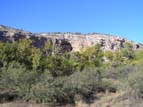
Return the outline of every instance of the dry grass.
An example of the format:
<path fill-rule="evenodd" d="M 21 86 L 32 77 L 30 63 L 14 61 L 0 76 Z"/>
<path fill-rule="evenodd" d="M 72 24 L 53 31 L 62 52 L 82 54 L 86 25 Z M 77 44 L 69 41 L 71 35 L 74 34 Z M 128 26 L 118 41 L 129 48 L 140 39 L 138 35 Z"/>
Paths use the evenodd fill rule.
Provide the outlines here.
<path fill-rule="evenodd" d="M 74 107 L 126 107 L 121 105 L 123 104 L 123 101 L 119 102 L 116 102 L 119 97 L 121 97 L 125 94 L 123 92 L 121 93 L 108 93 L 104 94 L 106 93 L 101 93 L 97 95 L 100 99 L 99 100 L 95 100 L 92 104 L 89 105 L 84 103 L 85 102 L 80 101 L 76 102 L 76 106 Z M 49 107 L 51 106 L 45 105 L 36 104 L 24 103 L 16 102 L 14 103 L 8 103 L 0 104 L 0 107 Z M 72 107 L 74 106 L 68 105 L 64 106 L 55 106 L 58 107 Z M 118 106 L 112 106 L 114 105 L 120 105 Z M 129 103 L 126 101 L 124 101 L 126 104 L 126 102 Z"/>
<path fill-rule="evenodd" d="M 66 105 L 54 106 L 56 105 L 52 106 L 51 106 L 43 104 L 39 104 L 27 103 L 13 102 L 9 103 L 6 103 L 0 104 L 0 107 L 75 107 L 71 105 Z M 83 107 L 82 105 L 81 107 Z"/>
<path fill-rule="evenodd" d="M 112 107 L 113 103 L 114 103 L 116 98 L 122 95 L 124 93 L 117 93 L 119 94 L 115 93 L 101 93 L 97 95 L 100 99 L 98 100 L 96 100 L 90 105 L 87 107 Z"/>
<path fill-rule="evenodd" d="M 52 106 L 53 107 L 143 107 L 143 104 L 141 103 L 133 102 L 126 93 L 127 92 L 118 92 L 116 93 L 100 93 L 96 96 L 100 99 L 95 100 L 92 104 L 89 104 L 91 105 L 85 103 L 81 101 L 76 102 L 76 106 L 67 105 L 61 106 Z M 51 106 L 45 105 L 40 104 L 24 103 L 16 102 L 14 103 L 8 103 L 0 104 L 0 107 L 51 107 Z"/>
<path fill-rule="evenodd" d="M 31 104 L 21 103 L 3 103 L 5 104 L 0 104 L 0 107 L 49 107 L 47 106 L 35 104 Z"/>

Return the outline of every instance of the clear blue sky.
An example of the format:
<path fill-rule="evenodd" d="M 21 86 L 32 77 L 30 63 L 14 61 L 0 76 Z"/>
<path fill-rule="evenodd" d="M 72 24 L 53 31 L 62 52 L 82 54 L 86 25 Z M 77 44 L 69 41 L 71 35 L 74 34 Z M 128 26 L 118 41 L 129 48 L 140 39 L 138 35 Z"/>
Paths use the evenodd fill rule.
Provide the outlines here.
<path fill-rule="evenodd" d="M 87 33 L 94 32 L 110 34 L 117 35 L 139 42 L 143 42 L 143 0 L 0 0 L 0 24 L 18 28 L 34 32 L 78 32 Z"/>

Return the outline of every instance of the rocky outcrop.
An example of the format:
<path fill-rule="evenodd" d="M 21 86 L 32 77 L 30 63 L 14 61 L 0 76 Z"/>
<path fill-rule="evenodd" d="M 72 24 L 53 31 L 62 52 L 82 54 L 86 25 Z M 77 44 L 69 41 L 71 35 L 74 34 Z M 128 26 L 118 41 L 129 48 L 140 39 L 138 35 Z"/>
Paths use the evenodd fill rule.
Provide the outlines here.
<path fill-rule="evenodd" d="M 48 42 L 55 43 L 57 47 L 61 47 L 64 51 L 78 51 L 82 48 L 90 46 L 94 46 L 94 45 L 98 44 L 102 47 L 101 48 L 103 51 L 108 50 L 114 51 L 123 48 L 123 44 L 126 42 L 133 44 L 135 50 L 136 49 L 143 49 L 143 45 L 138 43 L 132 42 L 134 41 L 127 40 L 127 39 L 116 36 L 114 36 L 103 34 L 93 33 L 95 34 L 89 34 L 71 33 L 39 33 L 33 34 L 35 33 L 28 32 L 21 30 L 12 28 L 5 26 L 0 26 L 0 41 L 4 42 L 8 41 L 9 42 L 13 42 L 22 39 L 27 38 L 32 40 L 34 45 L 35 46 L 39 48 L 45 47 L 44 46 L 46 42 Z"/>

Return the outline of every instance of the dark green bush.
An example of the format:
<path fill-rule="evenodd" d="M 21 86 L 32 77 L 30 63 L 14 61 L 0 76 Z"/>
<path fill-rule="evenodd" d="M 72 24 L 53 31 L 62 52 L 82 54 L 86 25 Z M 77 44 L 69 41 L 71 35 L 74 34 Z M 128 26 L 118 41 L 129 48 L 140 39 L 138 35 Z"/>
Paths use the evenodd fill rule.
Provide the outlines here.
<path fill-rule="evenodd" d="M 45 44 L 45 48 L 41 50 L 33 46 L 32 45 L 32 41 L 24 39 L 14 43 L 0 43 L 0 88 L 4 88 L 10 90 L 14 90 L 18 96 L 18 97 L 27 101 L 34 101 L 40 103 L 75 103 L 76 100 L 92 101 L 98 92 L 104 92 L 108 91 L 112 92 L 116 92 L 117 90 L 116 84 L 113 82 L 119 81 L 125 85 L 125 83 L 136 93 L 141 96 L 143 95 L 143 86 L 142 79 L 143 81 L 142 73 L 143 69 L 142 64 L 130 64 L 134 61 L 138 62 L 139 58 L 141 60 L 142 55 L 142 51 L 135 54 L 132 48 L 128 43 L 126 47 L 124 45 L 124 50 L 119 51 L 115 52 L 107 52 L 103 53 L 100 49 L 100 45 L 95 45 L 97 46 L 87 48 L 80 52 L 62 53 L 60 48 L 57 48 L 55 44 L 51 44 L 51 42 Z M 104 61 L 104 57 L 108 58 L 110 62 L 108 64 Z M 138 57 L 133 55 L 139 55 Z M 2 97 L 0 92 L 0 98 Z"/>
<path fill-rule="evenodd" d="M 138 68 L 137 67 L 138 70 L 132 73 L 128 76 L 128 83 L 131 90 L 131 93 L 132 91 L 135 95 L 136 96 L 141 97 L 139 98 L 143 98 L 143 67 L 141 66 L 137 66 Z"/>
<path fill-rule="evenodd" d="M 40 75 L 38 71 L 30 70 L 28 70 L 23 66 L 13 62 L 14 63 L 11 63 L 7 66 L 9 67 L 4 66 L 1 68 L 2 70 L 0 81 L 1 88 L 2 87 L 4 87 L 8 89 L 12 89 L 16 91 L 18 95 L 24 98 L 25 99 L 29 99 L 29 95 L 33 84 L 34 85 L 38 80 Z"/>
<path fill-rule="evenodd" d="M 102 80 L 102 75 L 100 71 L 95 69 L 96 68 L 92 69 L 87 68 L 89 69 L 85 69 L 81 72 L 76 72 L 69 76 L 61 77 L 52 77 L 49 71 L 48 70 L 42 75 L 40 81 L 36 83 L 38 84 L 33 85 L 32 90 L 31 96 L 33 100 L 35 100 L 36 102 L 40 102 L 57 103 L 74 103 L 77 95 L 80 95 L 82 99 L 86 101 L 92 99 L 94 95 L 98 92 L 103 90 L 105 92 L 107 89 L 114 88 L 107 80 L 106 82 Z"/>

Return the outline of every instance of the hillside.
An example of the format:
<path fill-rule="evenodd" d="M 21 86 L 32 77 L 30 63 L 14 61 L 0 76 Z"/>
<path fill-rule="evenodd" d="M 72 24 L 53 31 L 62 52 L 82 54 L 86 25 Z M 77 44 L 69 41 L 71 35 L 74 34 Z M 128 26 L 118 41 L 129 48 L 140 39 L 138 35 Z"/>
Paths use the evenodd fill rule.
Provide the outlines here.
<path fill-rule="evenodd" d="M 0 94 L 0 107 L 41 107 L 108 107 L 142 107 L 143 103 L 143 45 L 139 43 L 136 43 L 127 39 L 116 36 L 95 33 L 93 34 L 67 33 L 33 33 L 5 26 L 0 26 Z"/>
<path fill-rule="evenodd" d="M 4 42 L 8 41 L 13 42 L 18 40 L 23 39 L 25 38 L 30 39 L 34 41 L 34 45 L 41 48 L 44 47 L 45 43 L 48 41 L 49 41 L 56 44 L 56 46 L 58 46 L 62 47 L 64 51 L 78 51 L 82 48 L 97 45 L 95 44 L 100 44 L 102 50 L 106 51 L 107 50 L 115 51 L 120 49 L 123 48 L 123 44 L 126 42 L 133 44 L 134 49 L 143 49 L 143 45 L 139 43 L 134 42 L 124 38 L 118 36 L 114 36 L 105 34 L 100 34 L 96 33 L 90 34 L 72 33 L 59 33 L 61 32 L 53 33 L 36 33 L 27 32 L 22 30 L 16 29 L 1 25 L 0 28 L 0 41 L 4 41 Z"/>

